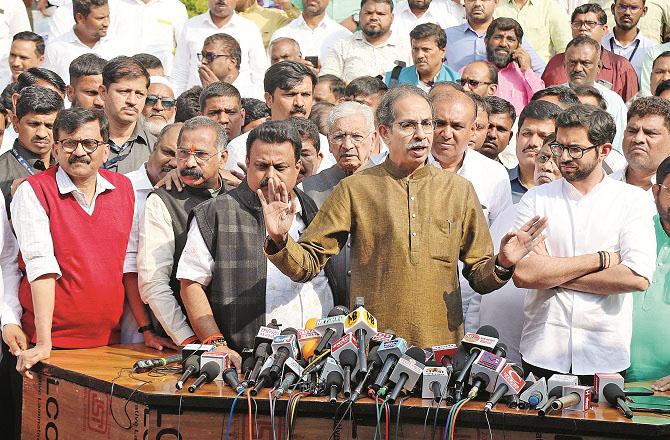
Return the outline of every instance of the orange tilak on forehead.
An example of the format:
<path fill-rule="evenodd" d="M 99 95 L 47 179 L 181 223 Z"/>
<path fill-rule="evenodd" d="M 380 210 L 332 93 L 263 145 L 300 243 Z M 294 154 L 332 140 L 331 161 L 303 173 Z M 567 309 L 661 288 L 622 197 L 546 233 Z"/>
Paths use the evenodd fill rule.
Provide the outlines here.
<path fill-rule="evenodd" d="M 197 150 L 196 146 L 193 144 L 191 144 L 189 148 L 188 146 L 188 151 L 192 154 L 194 154 Z"/>

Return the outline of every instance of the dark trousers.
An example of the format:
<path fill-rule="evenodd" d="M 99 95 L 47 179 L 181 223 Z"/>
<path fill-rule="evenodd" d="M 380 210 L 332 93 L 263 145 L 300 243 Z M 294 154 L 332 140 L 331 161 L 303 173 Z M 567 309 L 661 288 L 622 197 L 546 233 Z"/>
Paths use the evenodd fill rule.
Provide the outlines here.
<path fill-rule="evenodd" d="M 9 352 L 8 346 L 2 342 L 2 358 L 0 361 L 0 431 L 2 438 L 13 439 L 19 440 L 21 431 L 22 391 L 22 377 L 16 370 L 16 364 L 17 358 Z"/>
<path fill-rule="evenodd" d="M 546 369 L 532 365 L 522 359 L 522 366 L 526 377 L 529 373 L 533 373 L 538 379 L 544 377 L 547 381 L 553 374 L 572 374 L 571 372 L 567 373 L 563 373 Z M 593 386 L 594 382 L 594 375 L 578 375 L 579 385 Z M 625 370 L 618 373 L 625 377 Z"/>

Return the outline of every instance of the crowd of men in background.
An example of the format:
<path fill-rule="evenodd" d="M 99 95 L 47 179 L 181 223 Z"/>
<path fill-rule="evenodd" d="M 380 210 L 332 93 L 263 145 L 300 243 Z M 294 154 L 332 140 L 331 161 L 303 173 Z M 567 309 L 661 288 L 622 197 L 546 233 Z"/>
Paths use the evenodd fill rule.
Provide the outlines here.
<path fill-rule="evenodd" d="M 190 18 L 179 0 L 40 0 L 48 25 L 46 31 L 34 34 L 23 1 L 8 0 L 0 15 L 0 240 L 2 356 L 0 362 L 0 431 L 19 436 L 21 381 L 54 350 L 137 342 L 163 351 L 197 341 L 214 344 L 240 367 L 240 350 L 252 346 L 258 327 L 273 319 L 288 327 L 303 328 L 309 318 L 325 316 L 335 304 L 349 305 L 359 296 L 377 319 L 420 347 L 455 342 L 484 323 L 497 327 L 511 359 L 538 376 L 572 372 L 588 383 L 595 372 L 621 372 L 629 380 L 655 380 L 654 389 L 670 389 L 670 351 L 663 349 L 670 299 L 670 41 L 670 0 L 568 0 L 276 0 L 271 8 L 252 0 L 208 0 L 209 11 Z"/>

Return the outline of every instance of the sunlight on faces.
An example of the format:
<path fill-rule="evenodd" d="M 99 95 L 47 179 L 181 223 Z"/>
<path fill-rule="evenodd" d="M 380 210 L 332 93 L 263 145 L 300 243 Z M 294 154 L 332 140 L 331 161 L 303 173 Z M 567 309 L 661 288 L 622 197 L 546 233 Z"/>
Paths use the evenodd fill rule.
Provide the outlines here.
<path fill-rule="evenodd" d="M 513 29 L 505 30 L 497 29 L 486 42 L 487 59 L 499 68 L 505 68 L 512 60 L 512 54 L 520 45 L 515 32 Z"/>
<path fill-rule="evenodd" d="M 485 141 L 488 129 L 488 122 L 489 116 L 488 112 L 483 109 L 478 109 L 476 118 L 474 124 L 474 128 L 472 137 L 467 146 L 477 151 L 480 149 Z"/>
<path fill-rule="evenodd" d="M 313 101 L 312 97 L 313 93 L 313 88 L 312 79 L 307 75 L 303 80 L 290 90 L 285 90 L 278 88 L 274 91 L 272 95 L 266 92 L 265 97 L 266 103 L 271 110 L 272 120 L 277 121 L 285 120 L 291 117 L 298 117 L 307 118 L 311 111 Z"/>
<path fill-rule="evenodd" d="M 66 133 L 61 130 L 59 134 L 60 141 L 67 139 L 74 140 L 78 140 L 93 139 L 99 142 L 97 149 L 91 153 L 87 153 L 79 143 L 73 152 L 66 152 L 60 142 L 55 144 L 54 149 L 56 159 L 61 168 L 74 180 L 85 180 L 95 175 L 100 167 L 107 159 L 109 155 L 109 148 L 108 144 L 104 142 L 101 134 L 99 121 L 92 121 L 84 124 L 72 133 Z"/>
<path fill-rule="evenodd" d="M 634 169 L 642 170 L 646 172 L 655 172 L 658 167 L 663 160 L 670 155 L 670 133 L 664 122 L 664 118 L 659 115 L 647 115 L 643 117 L 635 115 L 630 117 L 624 133 L 622 146 L 624 155 L 630 167 Z"/>
<path fill-rule="evenodd" d="M 236 4 L 236 0 L 208 0 L 209 13 L 215 17 L 220 18 L 226 18 L 232 15 L 234 11 Z"/>
<path fill-rule="evenodd" d="M 534 166 L 534 184 L 538 186 L 561 178 L 562 176 L 559 168 L 556 163 L 549 147 L 548 142 L 540 149 L 537 155 L 533 158 Z"/>
<path fill-rule="evenodd" d="M 100 109 L 104 109 L 104 102 L 100 94 L 100 88 L 102 85 L 102 75 L 88 75 L 76 79 L 72 79 L 66 90 L 67 96 L 73 107 L 77 107 L 90 109 L 95 108 Z"/>
<path fill-rule="evenodd" d="M 286 187 L 289 195 L 296 185 L 301 165 L 300 161 L 296 162 L 295 157 L 294 148 L 291 142 L 287 141 L 279 143 L 269 143 L 259 139 L 256 139 L 251 146 L 246 162 L 247 168 L 247 182 L 252 191 L 256 192 L 260 188 L 265 198 L 269 201 L 268 194 L 269 190 L 268 185 L 270 179 L 275 179 L 275 183 L 283 182 Z"/>
<path fill-rule="evenodd" d="M 175 156 L 179 132 L 181 128 L 182 124 L 175 124 L 158 140 L 147 162 L 147 172 L 151 177 L 157 181 L 165 177 L 167 173 L 176 168 L 177 162 Z"/>
<path fill-rule="evenodd" d="M 44 55 L 39 55 L 37 52 L 37 47 L 34 41 L 17 40 L 12 42 L 9 54 L 8 62 L 12 77 L 12 81 L 16 81 L 19 75 L 30 68 L 34 67 L 38 67 L 44 62 Z"/>
<path fill-rule="evenodd" d="M 535 157 L 543 146 L 545 140 L 555 132 L 555 122 L 551 119 L 539 120 L 541 119 L 526 118 L 516 137 L 516 154 L 520 168 L 529 169 L 535 164 Z M 550 151 L 548 145 L 546 150 Z"/>
<path fill-rule="evenodd" d="M 376 38 L 381 36 L 389 32 L 393 19 L 393 14 L 389 5 L 385 3 L 377 3 L 374 1 L 367 1 L 362 6 L 359 14 L 360 22 L 360 27 L 364 35 L 369 37 Z"/>
<path fill-rule="evenodd" d="M 661 58 L 657 58 L 654 64 L 650 77 L 650 90 L 654 94 L 657 87 L 662 81 L 670 79 L 670 56 L 666 56 Z"/>
<path fill-rule="evenodd" d="M 187 185 L 193 187 L 203 187 L 208 186 L 211 190 L 216 188 L 211 184 L 218 175 L 221 162 L 225 163 L 227 156 L 226 150 L 219 154 L 216 147 L 216 132 L 213 128 L 204 126 L 191 129 L 183 130 L 178 148 L 191 152 L 186 159 L 177 160 L 177 169 L 182 181 Z M 193 156 L 197 151 L 211 155 L 209 159 L 201 163 Z"/>
<path fill-rule="evenodd" d="M 272 42 L 270 48 L 270 60 L 272 65 L 273 65 L 281 61 L 295 61 L 300 62 L 302 59 L 302 55 L 295 43 L 288 39 L 282 39 L 279 41 Z"/>
<path fill-rule="evenodd" d="M 225 81 L 228 76 L 237 71 L 234 59 L 228 55 L 231 53 L 227 49 L 227 45 L 218 40 L 211 43 L 204 45 L 202 51 L 203 54 L 210 53 L 217 55 L 226 55 L 216 57 L 213 61 L 209 62 L 204 57 L 201 63 L 209 68 L 219 81 Z"/>
<path fill-rule="evenodd" d="M 574 24 L 572 27 L 572 37 L 574 38 L 578 36 L 588 36 L 597 41 L 601 41 L 604 36 L 608 32 L 608 28 L 607 24 L 603 25 L 599 25 L 598 16 L 595 12 L 587 12 L 589 13 L 576 15 L 573 23 L 578 23 L 581 25 L 576 29 Z"/>
<path fill-rule="evenodd" d="M 441 63 L 445 56 L 446 50 L 438 48 L 437 43 L 434 37 L 429 37 L 421 39 L 411 39 L 411 53 L 414 64 L 419 75 L 435 74 L 435 72 L 439 71 Z"/>
<path fill-rule="evenodd" d="M 512 135 L 512 129 L 514 122 L 508 113 L 491 113 L 489 116 L 489 120 L 486 138 L 484 143 L 480 149 L 479 152 L 492 159 L 496 159 L 497 157 L 508 145 Z"/>
<path fill-rule="evenodd" d="M 493 14 L 498 3 L 498 0 L 463 0 L 466 16 L 469 20 L 473 20 L 477 22 L 485 22 L 492 18 Z"/>
<path fill-rule="evenodd" d="M 147 79 L 142 76 L 135 78 L 124 78 L 115 83 L 110 84 L 108 89 L 103 85 L 100 86 L 100 92 L 101 96 L 104 101 L 104 110 L 110 121 L 115 121 L 124 124 L 132 123 L 137 121 L 144 106 L 147 93 Z"/>
<path fill-rule="evenodd" d="M 98 40 L 106 36 L 107 34 L 110 22 L 110 14 L 108 5 L 101 5 L 103 6 L 91 7 L 88 16 L 84 17 L 81 14 L 77 13 L 75 17 L 77 29 L 92 39 Z"/>
<path fill-rule="evenodd" d="M 466 149 L 473 136 L 476 109 L 473 101 L 465 94 L 457 92 L 437 96 L 433 102 L 435 113 L 435 132 L 433 136 L 432 153 L 435 158 L 442 163 L 452 164 L 461 160 Z"/>
<path fill-rule="evenodd" d="M 234 138 L 240 135 L 245 116 L 245 112 L 237 98 L 232 96 L 222 96 L 218 97 L 211 97 L 206 100 L 201 114 L 217 122 L 223 126 L 229 141 Z"/>
<path fill-rule="evenodd" d="M 554 159 L 558 165 L 562 176 L 570 182 L 574 182 L 581 181 L 587 178 L 604 159 L 611 149 L 611 145 L 607 144 L 596 149 L 585 151 L 581 159 L 574 159 L 570 157 L 566 148 L 559 157 L 554 156 Z M 580 127 L 558 127 L 556 134 L 556 143 L 566 145 L 566 147 L 575 146 L 587 148 L 593 144 L 589 141 L 587 129 Z M 599 149 L 603 153 L 598 153 Z"/>
<path fill-rule="evenodd" d="M 53 126 L 57 116 L 57 112 L 44 115 L 33 113 L 29 113 L 23 116 L 20 120 L 15 115 L 13 123 L 18 135 L 18 139 L 21 145 L 28 150 L 38 155 L 43 155 L 50 151 L 53 145 Z"/>
<path fill-rule="evenodd" d="M 335 121 L 330 129 L 329 140 L 330 150 L 336 159 L 338 167 L 342 169 L 345 173 L 350 174 L 357 170 L 367 162 L 373 150 L 377 137 L 376 131 L 370 133 L 364 117 L 357 115 L 341 117 Z M 353 138 L 363 136 L 363 140 L 359 143 L 354 142 Z"/>
<path fill-rule="evenodd" d="M 600 68 L 600 62 L 596 48 L 589 44 L 583 44 L 576 46 L 572 46 L 565 51 L 564 67 L 568 77 L 570 85 L 576 86 L 587 85 L 593 85 L 597 78 Z"/>
<path fill-rule="evenodd" d="M 148 95 L 152 95 L 159 98 L 154 105 L 149 105 L 145 103 L 142 113 L 147 120 L 151 122 L 161 123 L 163 126 L 174 121 L 174 119 L 176 112 L 176 105 L 170 108 L 164 107 L 160 98 L 174 98 L 174 94 L 171 88 L 164 84 L 156 83 L 150 85 L 148 89 Z"/>
<path fill-rule="evenodd" d="M 497 85 L 493 84 L 489 73 L 489 69 L 484 62 L 475 62 L 466 66 L 463 70 L 461 77 L 461 82 L 465 90 L 475 93 L 483 97 L 493 95 L 497 89 Z"/>

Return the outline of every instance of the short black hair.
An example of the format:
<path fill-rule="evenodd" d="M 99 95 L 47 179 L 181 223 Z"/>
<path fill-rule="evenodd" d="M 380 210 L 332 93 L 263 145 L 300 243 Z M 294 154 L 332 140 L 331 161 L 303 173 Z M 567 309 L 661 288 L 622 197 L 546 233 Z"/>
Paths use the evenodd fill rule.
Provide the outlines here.
<path fill-rule="evenodd" d="M 522 111 L 519 116 L 518 127 L 521 129 L 526 119 L 545 120 L 551 120 L 555 121 L 558 116 L 563 110 L 557 105 L 547 101 L 539 100 L 541 101 L 531 101 Z"/>
<path fill-rule="evenodd" d="M 303 118 L 292 117 L 288 120 L 293 123 L 299 134 L 301 139 L 309 139 L 314 146 L 317 153 L 320 152 L 320 141 L 319 130 L 316 124 L 310 120 Z"/>
<path fill-rule="evenodd" d="M 195 86 L 183 92 L 177 97 L 176 104 L 175 122 L 184 122 L 201 114 L 201 110 L 199 100 L 203 88 L 200 86 Z"/>
<path fill-rule="evenodd" d="M 607 24 L 607 15 L 600 5 L 593 3 L 588 3 L 580 6 L 576 7 L 571 15 L 571 22 L 574 22 L 577 15 L 581 15 L 589 13 L 596 13 L 598 21 L 601 26 Z"/>
<path fill-rule="evenodd" d="M 662 161 L 658 167 L 656 173 L 656 183 L 658 184 L 662 184 L 665 180 L 668 174 L 670 174 L 670 156 L 669 156 Z"/>
<path fill-rule="evenodd" d="M 552 86 L 544 89 L 539 90 L 532 96 L 531 101 L 536 101 L 547 96 L 554 96 L 558 98 L 558 101 L 568 106 L 580 104 L 578 97 L 574 91 L 571 88 L 563 86 Z"/>
<path fill-rule="evenodd" d="M 508 101 L 502 98 L 495 96 L 486 96 L 485 99 L 489 106 L 489 114 L 508 114 L 513 122 L 515 121 L 516 117 L 516 112 L 514 106 Z"/>
<path fill-rule="evenodd" d="M 147 69 L 163 69 L 164 67 L 160 59 L 152 54 L 144 53 L 140 53 L 130 57 L 138 61 Z"/>
<path fill-rule="evenodd" d="M 278 88 L 282 90 L 289 90 L 295 87 L 307 77 L 311 79 L 313 89 L 317 82 L 317 77 L 313 70 L 301 63 L 294 61 L 280 61 L 266 70 L 264 80 L 264 91 L 272 96 Z"/>
<path fill-rule="evenodd" d="M 606 111 L 594 106 L 579 104 L 567 109 L 561 112 L 557 118 L 556 123 L 557 130 L 560 128 L 586 128 L 589 141 L 595 145 L 600 145 L 613 142 L 616 132 L 616 126 L 613 117 Z"/>
<path fill-rule="evenodd" d="M 21 91 L 16 104 L 16 115 L 19 120 L 27 114 L 34 114 L 45 115 L 57 112 L 63 109 L 63 100 L 60 95 L 51 89 L 40 87 L 30 86 L 25 88 Z"/>
<path fill-rule="evenodd" d="M 210 84 L 203 89 L 199 97 L 199 104 L 201 111 L 205 108 L 205 105 L 208 99 L 216 97 L 231 97 L 236 98 L 241 107 L 241 96 L 238 90 L 232 85 L 228 83 L 222 82 L 216 82 L 211 84 Z"/>
<path fill-rule="evenodd" d="M 78 13 L 85 17 L 89 16 L 91 8 L 95 8 L 108 5 L 108 0 L 73 0 L 72 5 L 73 14 L 76 23 L 76 14 Z"/>
<path fill-rule="evenodd" d="M 593 86 L 583 85 L 584 86 L 579 86 L 572 88 L 579 98 L 579 96 L 589 96 L 595 98 L 597 102 L 597 106 L 603 110 L 607 110 L 607 103 L 600 91 Z"/>
<path fill-rule="evenodd" d="M 654 93 L 654 96 L 660 97 L 661 94 L 667 90 L 670 89 L 670 78 L 669 80 L 665 80 L 661 82 L 658 84 Z"/>
<path fill-rule="evenodd" d="M 346 87 L 344 92 L 346 97 L 365 96 L 370 96 L 378 94 L 382 94 L 388 91 L 388 87 L 379 77 L 365 76 L 361 76 L 351 81 Z"/>
<path fill-rule="evenodd" d="M 148 88 L 150 84 L 150 75 L 142 63 L 131 57 L 123 56 L 118 56 L 109 61 L 105 66 L 102 73 L 103 84 L 107 89 L 111 84 L 115 84 L 124 79 L 129 79 L 146 78 L 146 87 Z"/>
<path fill-rule="evenodd" d="M 245 117 L 244 124 L 245 126 L 254 121 L 264 118 L 270 117 L 270 110 L 265 102 L 258 99 L 252 98 L 241 98 L 241 104 L 245 111 Z"/>
<path fill-rule="evenodd" d="M 571 40 L 566 47 L 566 51 L 572 47 L 576 47 L 585 45 L 589 45 L 593 47 L 597 54 L 600 55 L 601 50 L 602 47 L 600 42 L 586 35 L 579 35 Z"/>
<path fill-rule="evenodd" d="M 655 67 L 656 62 L 660 59 L 670 57 L 670 51 L 664 51 L 655 58 L 652 65 L 652 70 L 654 66 Z"/>
<path fill-rule="evenodd" d="M 208 36 L 203 43 L 203 47 L 208 44 L 219 43 L 223 45 L 228 54 L 235 62 L 236 68 L 240 69 L 242 58 L 242 53 L 240 45 L 238 41 L 233 37 L 228 34 L 224 33 L 219 33 Z"/>
<path fill-rule="evenodd" d="M 247 138 L 246 144 L 247 158 L 249 158 L 252 145 L 257 139 L 267 143 L 277 143 L 290 142 L 294 149 L 294 156 L 296 163 L 300 160 L 302 147 L 302 143 L 300 135 L 294 124 L 287 120 L 282 121 L 267 121 L 251 130 Z"/>
<path fill-rule="evenodd" d="M 16 83 L 14 82 L 8 84 L 2 91 L 0 94 L 0 103 L 5 109 L 9 110 L 13 110 L 12 96 L 16 93 L 15 88 Z"/>
<path fill-rule="evenodd" d="M 482 110 L 488 114 L 490 113 L 490 107 L 488 103 L 485 98 L 473 92 L 464 91 L 465 94 L 472 99 L 473 102 L 475 103 L 476 113 L 475 117 L 478 117 L 480 112 Z"/>
<path fill-rule="evenodd" d="M 362 9 L 365 4 L 370 1 L 374 2 L 375 3 L 381 3 L 386 4 L 390 6 L 391 11 L 393 11 L 395 5 L 394 4 L 393 0 L 361 0 L 360 9 Z"/>
<path fill-rule="evenodd" d="M 490 24 L 486 31 L 485 38 L 490 39 L 497 30 L 505 31 L 514 30 L 515 35 L 520 45 L 522 40 L 524 33 L 522 26 L 515 20 L 511 18 L 505 17 L 501 17 L 493 20 Z"/>
<path fill-rule="evenodd" d="M 436 44 L 439 49 L 443 49 L 446 47 L 447 39 L 445 31 L 439 25 L 432 23 L 424 23 L 418 25 L 409 32 L 410 40 L 418 40 L 427 38 L 431 37 L 435 39 Z"/>
<path fill-rule="evenodd" d="M 656 96 L 652 96 L 648 97 L 642 97 L 634 100 L 631 105 L 626 116 L 628 121 L 635 116 L 641 118 L 652 115 L 661 117 L 664 121 L 664 125 L 669 132 L 670 130 L 670 101 Z"/>
<path fill-rule="evenodd" d="M 108 120 L 104 112 L 99 109 L 88 109 L 76 107 L 75 108 L 65 109 L 60 111 L 54 123 L 53 130 L 53 136 L 55 141 L 60 140 L 61 131 L 65 134 L 71 134 L 83 126 L 88 123 L 97 121 L 99 123 L 101 136 L 106 143 L 109 138 L 109 127 Z"/>
<path fill-rule="evenodd" d="M 330 92 L 338 99 L 342 99 L 345 95 L 346 83 L 340 78 L 335 75 L 331 74 L 326 74 L 318 77 L 318 84 L 323 82 L 328 84 Z"/>
<path fill-rule="evenodd" d="M 318 102 L 313 106 L 308 119 L 314 123 L 317 127 L 320 133 L 324 135 L 328 134 L 329 128 L 327 120 L 330 113 L 335 106 L 334 104 L 327 102 Z"/>
<path fill-rule="evenodd" d="M 33 67 L 25 71 L 19 75 L 16 82 L 15 91 L 19 93 L 25 88 L 27 87 L 36 85 L 38 81 L 42 81 L 47 82 L 53 86 L 64 95 L 66 89 L 66 85 L 62 78 L 59 75 L 52 71 L 41 67 Z"/>
<path fill-rule="evenodd" d="M 45 51 L 45 42 L 42 36 L 30 31 L 23 31 L 17 33 L 13 36 L 12 41 L 30 41 L 35 43 L 36 49 L 36 53 L 40 56 L 44 55 Z"/>
<path fill-rule="evenodd" d="M 92 53 L 86 53 L 75 58 L 70 64 L 69 69 L 70 83 L 78 79 L 86 76 L 101 75 L 106 64 L 108 61 Z"/>

